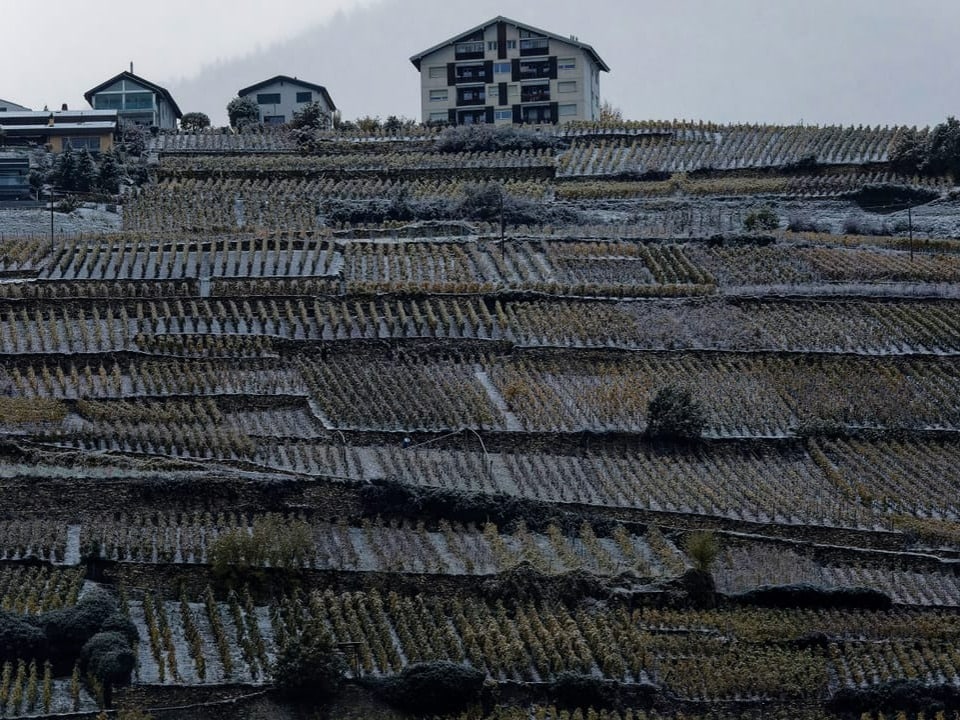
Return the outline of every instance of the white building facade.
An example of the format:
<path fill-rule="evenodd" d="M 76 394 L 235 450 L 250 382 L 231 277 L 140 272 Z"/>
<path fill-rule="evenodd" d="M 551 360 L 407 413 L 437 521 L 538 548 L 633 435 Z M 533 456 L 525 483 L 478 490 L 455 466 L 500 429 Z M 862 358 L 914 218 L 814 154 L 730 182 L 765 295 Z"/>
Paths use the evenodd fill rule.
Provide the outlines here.
<path fill-rule="evenodd" d="M 561 123 L 576 120 L 594 120 L 600 116 L 599 72 L 610 70 L 593 48 L 573 37 L 566 38 L 500 16 L 410 58 L 421 75 L 422 122 L 450 124 L 498 123 Z"/>
<path fill-rule="evenodd" d="M 295 114 L 311 103 L 318 102 L 331 118 L 336 109 L 331 97 L 325 87 L 300 80 L 294 77 L 279 75 L 238 91 L 238 97 L 252 99 L 258 106 L 260 113 L 259 121 L 266 125 L 277 125 L 291 122 Z"/>

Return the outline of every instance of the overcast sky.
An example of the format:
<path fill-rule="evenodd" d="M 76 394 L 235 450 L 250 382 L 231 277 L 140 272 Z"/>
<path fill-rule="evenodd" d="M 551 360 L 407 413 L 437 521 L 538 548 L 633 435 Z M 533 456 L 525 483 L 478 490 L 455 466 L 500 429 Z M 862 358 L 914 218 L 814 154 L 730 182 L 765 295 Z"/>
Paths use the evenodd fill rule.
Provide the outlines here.
<path fill-rule="evenodd" d="M 0 69 L 0 97 L 32 107 L 87 107 L 82 93 L 135 63 L 135 73 L 170 89 L 184 112 L 200 110 L 219 123 L 226 121 L 224 107 L 238 89 L 277 74 L 293 75 L 327 87 L 345 118 L 390 114 L 419 118 L 418 76 L 408 57 L 499 14 L 562 35 L 574 34 L 595 48 L 612 69 L 601 77 L 601 94 L 633 119 L 683 118 L 730 122 L 881 124 L 931 125 L 960 112 L 960 55 L 957 51 L 960 0 L 555 0 L 496 1 L 488 0 L 161 0 L 145 3 L 104 0 L 46 0 L 41 13 L 34 4 L 4 0 L 4 59 Z"/>

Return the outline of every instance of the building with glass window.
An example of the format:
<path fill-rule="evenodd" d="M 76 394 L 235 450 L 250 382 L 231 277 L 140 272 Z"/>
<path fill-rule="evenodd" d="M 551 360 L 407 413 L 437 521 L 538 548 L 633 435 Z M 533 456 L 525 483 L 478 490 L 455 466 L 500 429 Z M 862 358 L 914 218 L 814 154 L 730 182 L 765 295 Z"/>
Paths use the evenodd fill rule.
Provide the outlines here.
<path fill-rule="evenodd" d="M 575 120 L 597 120 L 600 112 L 599 73 L 610 69 L 592 47 L 573 37 L 563 37 L 500 16 L 409 58 L 421 75 L 422 121 L 449 124 L 494 123 L 560 123 Z"/>
<path fill-rule="evenodd" d="M 4 131 L 4 142 L 8 147 L 42 146 L 57 154 L 69 145 L 74 151 L 85 149 L 94 154 L 112 149 L 118 128 L 118 114 L 116 110 L 77 111 L 63 110 L 59 111 L 8 111 L 0 114 L 0 126 Z"/>
<path fill-rule="evenodd" d="M 28 111 L 31 109 L 15 103 L 0 98 L 0 112 L 17 111 Z"/>
<path fill-rule="evenodd" d="M 164 129 L 176 129 L 178 121 L 183 114 L 168 90 L 133 74 L 131 64 L 131 71 L 121 73 L 85 93 L 84 97 L 95 110 L 116 110 L 121 122 L 129 122 L 148 127 L 155 126 Z"/>
<path fill-rule="evenodd" d="M 290 122 L 296 112 L 302 110 L 304 106 L 313 102 L 318 102 L 331 118 L 336 109 L 331 97 L 325 87 L 283 75 L 279 75 L 242 89 L 237 93 L 240 98 L 249 97 L 255 101 L 260 111 L 260 121 L 267 125 L 276 125 Z"/>

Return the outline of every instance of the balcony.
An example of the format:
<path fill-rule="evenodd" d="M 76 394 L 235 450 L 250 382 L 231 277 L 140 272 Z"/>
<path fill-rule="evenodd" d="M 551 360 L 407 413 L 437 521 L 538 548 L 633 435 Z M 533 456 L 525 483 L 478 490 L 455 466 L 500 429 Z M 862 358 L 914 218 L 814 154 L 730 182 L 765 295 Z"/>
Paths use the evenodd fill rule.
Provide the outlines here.
<path fill-rule="evenodd" d="M 539 61 L 519 62 L 519 79 L 523 80 L 536 79 L 546 79 L 550 78 L 551 72 L 551 66 L 549 60 L 543 60 Z"/>
<path fill-rule="evenodd" d="M 485 87 L 478 87 L 476 88 L 459 88 L 457 91 L 457 107 L 477 105 L 484 105 L 486 102 L 486 96 Z"/>
<path fill-rule="evenodd" d="M 459 111 L 457 113 L 457 123 L 462 125 L 481 124 L 487 122 L 487 110 L 482 108 L 477 110 Z"/>
<path fill-rule="evenodd" d="M 492 77 L 487 73 L 485 65 L 470 65 L 472 66 L 456 67 L 454 78 L 456 84 L 482 83 L 486 84 L 492 82 Z"/>
<path fill-rule="evenodd" d="M 476 41 L 474 42 L 464 42 L 455 44 L 455 60 L 461 60 L 484 59 L 485 46 L 483 41 Z"/>
<path fill-rule="evenodd" d="M 549 55 L 549 40 L 546 38 L 529 38 L 520 40 L 520 57 L 531 56 L 536 56 Z"/>
<path fill-rule="evenodd" d="M 556 118 L 554 117 L 551 105 L 541 105 L 521 108 L 521 122 L 528 124 L 535 124 L 552 123 L 556 122 Z"/>
<path fill-rule="evenodd" d="M 543 84 L 541 85 L 531 85 L 521 86 L 521 103 L 536 102 L 550 102 L 550 89 L 549 84 Z"/>

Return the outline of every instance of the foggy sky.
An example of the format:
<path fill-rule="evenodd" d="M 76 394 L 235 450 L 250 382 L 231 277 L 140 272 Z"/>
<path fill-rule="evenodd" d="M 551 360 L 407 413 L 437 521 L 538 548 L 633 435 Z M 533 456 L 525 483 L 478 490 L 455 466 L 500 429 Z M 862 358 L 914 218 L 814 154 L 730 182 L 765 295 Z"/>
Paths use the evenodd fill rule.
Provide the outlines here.
<path fill-rule="evenodd" d="M 79 13 L 76 1 L 50 0 L 64 11 L 36 16 L 25 2 L 5 7 L 6 19 L 25 30 L 6 37 L 6 58 L 23 56 L 30 61 L 0 66 L 0 97 L 36 108 L 65 102 L 83 108 L 82 93 L 124 69 L 134 59 L 137 73 L 169 88 L 184 111 L 204 111 L 217 123 L 225 122 L 225 106 L 238 89 L 279 73 L 325 85 L 346 119 L 366 115 L 419 117 L 419 78 L 408 57 L 499 14 L 592 44 L 612 70 L 601 75 L 601 95 L 634 119 L 682 118 L 729 122 L 880 124 L 932 125 L 960 111 L 960 55 L 956 51 L 956 33 L 960 23 L 960 3 L 955 0 L 670 0 L 528 0 L 524 3 L 483 0 L 232 0 L 229 5 L 221 0 L 163 0 L 141 10 L 132 4 L 87 0 L 82 5 L 102 12 Z M 124 18 L 103 23 L 108 8 L 121 8 Z M 48 53 L 37 48 L 42 34 Z"/>

